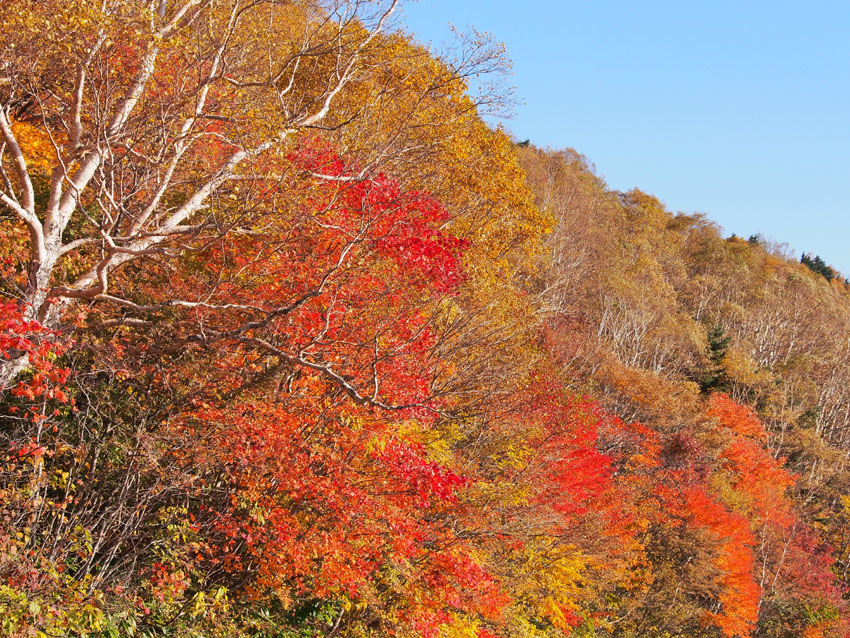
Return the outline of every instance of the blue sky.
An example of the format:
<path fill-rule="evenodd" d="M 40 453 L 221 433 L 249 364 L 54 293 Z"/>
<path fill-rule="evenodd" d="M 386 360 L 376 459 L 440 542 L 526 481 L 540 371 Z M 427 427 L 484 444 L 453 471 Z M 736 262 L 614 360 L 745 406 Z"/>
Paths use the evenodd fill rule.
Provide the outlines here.
<path fill-rule="evenodd" d="M 850 277 L 850 2 L 727 1 L 579 0 L 421 0 L 404 5 L 402 20 L 418 41 L 439 45 L 450 40 L 449 22 L 462 30 L 470 25 L 504 43 L 514 63 L 511 81 L 523 103 L 506 126 L 519 139 L 554 148 L 571 147 L 588 156 L 611 187 L 622 190 L 636 186 L 661 198 L 673 211 L 704 212 L 727 231 L 745 237 L 755 233 L 788 244 L 798 259 L 801 251 L 816 253 Z"/>

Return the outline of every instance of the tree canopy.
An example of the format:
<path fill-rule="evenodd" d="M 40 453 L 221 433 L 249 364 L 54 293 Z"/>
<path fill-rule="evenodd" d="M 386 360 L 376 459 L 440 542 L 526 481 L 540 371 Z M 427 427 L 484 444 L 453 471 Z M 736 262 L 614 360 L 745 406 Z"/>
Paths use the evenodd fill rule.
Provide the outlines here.
<path fill-rule="evenodd" d="M 0 629 L 7 636 L 554 638 L 559 636 L 780 638 L 848 635 L 846 597 L 850 476 L 847 472 L 850 296 L 840 277 L 816 258 L 799 263 L 765 240 L 726 239 L 702 216 L 673 214 L 652 194 L 611 191 L 585 158 L 572 150 L 544 151 L 487 126 L 478 113 L 506 98 L 498 84 L 473 99 L 467 79 L 504 70 L 503 48 L 474 32 L 440 57 L 415 44 L 392 22 L 398 0 L 90 0 L 12 0 L 0 8 L 0 611 Z"/>

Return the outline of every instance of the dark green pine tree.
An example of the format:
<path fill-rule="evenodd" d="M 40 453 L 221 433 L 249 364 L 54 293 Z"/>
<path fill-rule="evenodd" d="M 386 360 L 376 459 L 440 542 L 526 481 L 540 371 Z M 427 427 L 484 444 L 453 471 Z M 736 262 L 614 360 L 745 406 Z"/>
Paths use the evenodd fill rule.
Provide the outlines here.
<path fill-rule="evenodd" d="M 717 325 L 707 333 L 709 366 L 699 383 L 702 393 L 708 393 L 714 391 L 728 391 L 728 380 L 723 363 L 723 359 L 731 343 L 731 337 L 727 336 L 722 326 Z"/>
<path fill-rule="evenodd" d="M 831 268 L 817 255 L 814 257 L 807 253 L 803 253 L 800 262 L 814 272 L 821 275 L 830 281 L 836 276 L 836 272 Z"/>

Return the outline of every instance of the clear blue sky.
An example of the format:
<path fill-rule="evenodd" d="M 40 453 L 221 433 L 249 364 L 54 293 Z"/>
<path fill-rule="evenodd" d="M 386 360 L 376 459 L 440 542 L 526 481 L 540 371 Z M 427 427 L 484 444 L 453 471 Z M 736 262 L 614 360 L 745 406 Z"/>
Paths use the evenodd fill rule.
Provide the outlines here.
<path fill-rule="evenodd" d="M 624 191 L 636 186 L 661 198 L 673 211 L 704 212 L 727 231 L 745 237 L 757 233 L 789 245 L 798 257 L 801 251 L 816 253 L 850 277 L 850 1 L 668 0 L 421 0 L 404 5 L 402 20 L 420 42 L 437 45 L 450 40 L 449 22 L 462 30 L 470 25 L 504 43 L 514 63 L 512 83 L 523 103 L 506 126 L 519 139 L 554 148 L 571 147 L 588 156 L 611 187 Z"/>

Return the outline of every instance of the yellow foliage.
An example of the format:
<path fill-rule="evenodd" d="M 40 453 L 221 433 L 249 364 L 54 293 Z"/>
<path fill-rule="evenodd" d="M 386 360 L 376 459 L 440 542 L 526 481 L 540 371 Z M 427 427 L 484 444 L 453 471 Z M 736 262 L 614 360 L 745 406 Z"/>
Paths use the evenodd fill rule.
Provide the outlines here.
<path fill-rule="evenodd" d="M 478 638 L 479 627 L 474 620 L 465 615 L 457 613 L 450 613 L 451 621 L 443 624 L 439 627 L 439 633 L 442 638 Z"/>
<path fill-rule="evenodd" d="M 26 159 L 29 170 L 37 174 L 47 174 L 56 161 L 56 150 L 53 143 L 61 143 L 62 139 L 52 141 L 43 129 L 25 122 L 13 122 L 12 130 Z"/>

